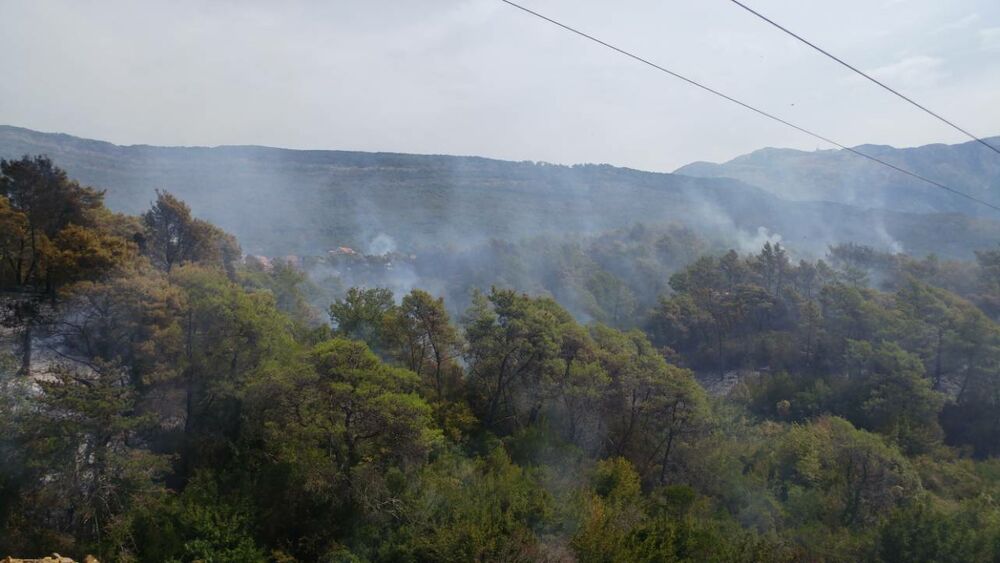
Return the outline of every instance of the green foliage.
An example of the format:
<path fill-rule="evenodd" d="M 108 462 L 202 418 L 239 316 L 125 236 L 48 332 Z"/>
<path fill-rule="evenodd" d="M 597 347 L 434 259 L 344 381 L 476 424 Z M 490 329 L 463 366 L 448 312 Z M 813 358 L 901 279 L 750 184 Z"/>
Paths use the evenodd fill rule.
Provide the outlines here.
<path fill-rule="evenodd" d="M 849 422 L 835 418 L 824 418 L 810 425 L 792 427 L 777 445 L 774 469 L 781 477 L 779 497 L 790 498 L 798 488 L 806 492 L 817 489 L 824 492 L 815 506 L 823 512 L 808 516 L 822 520 L 832 527 L 839 523 L 849 526 L 861 526 L 876 522 L 900 503 L 914 496 L 921 488 L 918 476 L 904 457 L 877 436 L 853 428 Z"/>
<path fill-rule="evenodd" d="M 142 215 L 145 231 L 140 240 L 140 246 L 155 266 L 169 273 L 173 267 L 190 262 L 196 262 L 216 264 L 230 270 L 234 261 L 240 257 L 239 246 L 233 237 L 207 222 L 192 217 L 190 207 L 166 191 L 157 191 L 157 198 L 151 209 Z"/>
<path fill-rule="evenodd" d="M 441 431 L 434 425 L 432 408 L 415 393 L 421 381 L 411 371 L 383 364 L 363 343 L 338 338 L 319 344 L 301 358 L 260 378 L 248 391 L 253 444 L 261 448 L 264 481 L 257 486 L 265 527 L 272 533 L 299 533 L 305 545 L 295 549 L 312 559 L 334 548 L 337 538 L 360 532 L 363 525 L 398 517 L 402 482 L 418 471 L 441 440 Z"/>
<path fill-rule="evenodd" d="M 558 348 L 558 334 L 562 325 L 572 322 L 568 313 L 550 299 L 535 299 L 510 290 L 502 290 L 494 288 L 489 295 L 477 294 L 463 321 L 468 345 L 466 359 L 474 407 L 488 429 L 505 432 L 536 419 L 543 406 L 544 396 L 530 391 L 543 383 L 549 373 L 550 359 L 556 356 Z M 535 396 L 529 399 L 524 398 L 529 393 Z M 526 413 L 523 402 L 528 402 Z"/>
<path fill-rule="evenodd" d="M 132 508 L 160 490 L 156 480 L 168 469 L 164 458 L 135 443 L 154 421 L 151 416 L 136 416 L 136 395 L 124 374 L 107 366 L 99 366 L 89 373 L 65 368 L 56 369 L 47 380 L 39 382 L 40 394 L 33 398 L 34 405 L 24 416 L 21 439 L 27 454 L 26 465 L 33 477 L 21 494 L 20 513 L 30 524 L 69 534 L 100 552 L 112 553 L 129 550 L 131 543 L 123 526 L 127 526 L 127 515 Z M 44 550 L 44 545 L 35 545 L 33 549 Z"/>
<path fill-rule="evenodd" d="M 685 233 L 666 235 L 643 227 L 593 240 L 587 251 L 571 242 L 539 252 L 552 267 L 578 315 L 605 321 L 583 325 L 554 297 L 498 288 L 476 293 L 459 323 L 453 323 L 444 299 L 414 289 L 397 301 L 387 288 L 352 289 L 328 308 L 334 327 L 319 326 L 313 305 L 319 294 L 290 262 L 237 264 L 238 247 L 230 236 L 194 218 L 186 204 L 164 192 L 142 218 L 114 215 L 102 206 L 100 192 L 81 187 L 43 158 L 3 163 L 0 200 L 0 277 L 5 289 L 1 320 L 14 345 L 0 353 L 0 546 L 20 552 L 91 552 L 111 561 L 993 561 L 1000 549 L 1000 463 L 995 459 L 1000 441 L 1000 328 L 990 313 L 996 256 L 985 252 L 955 276 L 934 259 L 917 261 L 856 246 L 834 248 L 827 263 L 792 262 L 785 248 L 768 243 L 755 255 L 702 256 L 668 279 L 663 265 L 684 253 Z M 535 265 L 511 245 L 495 244 L 511 280 Z M 704 389 L 719 378 L 736 383 L 714 397 Z M 660 297 L 658 306 L 636 318 L 652 294 Z"/>
<path fill-rule="evenodd" d="M 414 496 L 408 500 L 408 522 L 400 532 L 402 540 L 397 553 L 387 556 L 388 560 L 446 561 L 502 560 L 507 561 L 536 561 L 540 550 L 539 541 L 553 512 L 552 499 L 540 486 L 537 475 L 514 464 L 502 450 L 495 450 L 484 458 L 469 460 L 452 456 L 444 456 L 425 469 L 411 489 Z"/>
<path fill-rule="evenodd" d="M 667 364 L 640 332 L 621 333 L 598 326 L 592 331 L 599 348 L 599 359 L 611 381 L 602 393 L 608 429 L 608 453 L 629 458 L 646 481 L 666 484 L 671 465 L 690 440 L 696 439 L 705 428 L 708 420 L 708 411 L 704 392 L 694 380 L 690 372 Z"/>
<path fill-rule="evenodd" d="M 80 280 L 97 280 L 134 259 L 135 247 L 110 224 L 112 216 L 103 206 L 103 192 L 81 186 L 45 157 L 26 157 L 15 161 L 0 160 L 0 285 L 6 288 L 40 291 L 51 293 L 63 285 Z"/>
<path fill-rule="evenodd" d="M 364 342 L 375 350 L 381 350 L 383 344 L 386 318 L 394 308 L 393 294 L 390 290 L 382 288 L 365 289 L 357 288 L 350 288 L 343 299 L 339 299 L 330 305 L 329 313 L 337 331 L 341 335 Z"/>
<path fill-rule="evenodd" d="M 852 419 L 861 427 L 887 435 L 909 453 L 920 453 L 928 451 L 941 440 L 942 432 L 937 422 L 937 416 L 944 402 L 944 396 L 931 390 L 930 382 L 925 378 L 922 364 L 917 357 L 904 351 L 897 345 L 884 343 L 875 348 L 867 342 L 849 341 L 847 353 L 851 371 L 851 383 L 843 399 L 850 405 L 844 411 L 855 411 Z"/>
<path fill-rule="evenodd" d="M 438 400 L 454 396 L 461 386 L 461 370 L 455 361 L 460 351 L 460 339 L 457 331 L 451 323 L 442 298 L 435 299 L 426 291 L 414 290 L 403 298 L 401 304 L 394 312 L 393 327 L 389 332 L 397 360 L 426 381 Z"/>
<path fill-rule="evenodd" d="M 571 543 L 578 560 L 588 562 L 637 561 L 649 562 L 660 561 L 690 562 L 703 561 L 792 561 L 793 552 L 779 543 L 742 530 L 732 521 L 709 514 L 704 510 L 705 500 L 687 486 L 672 486 L 657 490 L 648 498 L 641 493 L 638 476 L 626 460 L 618 458 L 597 463 L 591 477 L 591 488 L 583 494 L 582 523 Z"/>
<path fill-rule="evenodd" d="M 253 516 L 248 502 L 235 503 L 220 493 L 212 475 L 204 472 L 192 480 L 180 495 L 162 495 L 138 509 L 132 517 L 131 532 L 136 550 L 134 555 L 135 561 L 199 561 L 223 563 L 263 562 L 268 560 L 263 550 L 256 544 L 252 530 Z"/>
<path fill-rule="evenodd" d="M 299 325 L 299 331 L 306 332 L 320 325 L 320 318 L 311 303 L 320 298 L 321 291 L 305 274 L 287 261 L 278 260 L 267 270 L 259 262 L 249 261 L 244 270 L 240 272 L 240 280 L 243 286 L 252 291 L 265 290 L 273 294 L 276 307 Z"/>
<path fill-rule="evenodd" d="M 889 563 L 922 561 L 947 563 L 995 561 L 1000 535 L 1000 513 L 994 503 L 988 500 L 964 502 L 957 510 L 945 510 L 935 507 L 929 502 L 917 502 L 899 509 L 885 523 L 880 530 L 879 545 L 880 560 Z"/>

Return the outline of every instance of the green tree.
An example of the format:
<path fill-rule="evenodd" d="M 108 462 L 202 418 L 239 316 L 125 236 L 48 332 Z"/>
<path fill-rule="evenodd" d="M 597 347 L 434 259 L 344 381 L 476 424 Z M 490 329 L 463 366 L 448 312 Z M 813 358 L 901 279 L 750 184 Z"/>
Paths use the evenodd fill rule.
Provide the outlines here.
<path fill-rule="evenodd" d="M 541 393 L 525 393 L 526 389 L 539 390 L 558 351 L 559 325 L 572 322 L 568 314 L 550 299 L 541 298 L 537 299 L 513 291 L 493 288 L 489 295 L 476 294 L 463 322 L 468 346 L 466 354 L 469 382 L 473 397 L 473 404 L 487 428 L 497 431 L 510 431 L 535 420 L 541 411 L 545 398 Z"/>
<path fill-rule="evenodd" d="M 290 322 L 276 309 L 272 295 L 262 292 L 248 293 L 218 269 L 190 264 L 173 269 L 169 278 L 171 283 L 181 290 L 185 305 L 181 312 L 181 356 L 177 363 L 175 379 L 163 382 L 162 387 L 179 387 L 182 403 L 176 406 L 182 413 L 183 477 L 190 476 L 196 467 L 216 467 L 232 456 L 231 446 L 241 433 L 244 389 L 262 369 L 291 358 L 295 351 Z"/>
<path fill-rule="evenodd" d="M 398 357 L 405 367 L 430 382 L 439 401 L 452 393 L 460 382 L 460 368 L 455 361 L 460 351 L 459 334 L 452 324 L 442 298 L 435 299 L 427 292 L 415 289 L 405 296 L 394 316 L 394 326 L 391 331 Z"/>
<path fill-rule="evenodd" d="M 645 480 L 662 484 L 666 483 L 673 458 L 680 446 L 703 430 L 708 420 L 707 399 L 689 371 L 667 364 L 640 331 L 622 333 L 598 326 L 591 330 L 599 350 L 599 359 L 610 379 L 610 384 L 605 396 L 605 410 L 608 429 L 608 451 L 611 455 L 624 456 L 631 460 Z"/>
<path fill-rule="evenodd" d="M 17 288 L 24 283 L 22 276 L 25 266 L 32 258 L 30 251 L 32 245 L 28 242 L 29 230 L 28 218 L 26 214 L 12 207 L 9 200 L 5 197 L 0 197 L 0 260 L 2 265 L 0 281 L 4 288 Z"/>
<path fill-rule="evenodd" d="M 49 279 L 46 271 L 47 261 L 54 252 L 53 241 L 61 231 L 71 225 L 88 228 L 93 227 L 94 213 L 103 207 L 103 192 L 82 186 L 68 178 L 65 172 L 54 165 L 48 158 L 41 156 L 33 158 L 26 156 L 19 160 L 0 160 L 0 196 L 4 197 L 8 206 L 3 223 L 4 235 L 10 249 L 17 249 L 13 255 L 15 259 L 11 262 L 13 278 L 16 286 L 30 285 L 50 291 L 54 290 L 53 280 Z M 8 249 L 8 258 L 13 254 Z"/>
<path fill-rule="evenodd" d="M 52 324 L 52 332 L 58 337 L 63 355 L 78 363 L 89 364 L 96 362 L 116 363 L 126 371 L 137 388 L 148 389 L 161 382 L 174 380 L 183 368 L 184 333 L 181 321 L 188 304 L 185 293 L 157 271 L 134 270 L 107 280 L 81 282 L 66 288 L 64 292 L 63 315 Z"/>
<path fill-rule="evenodd" d="M 380 522 L 399 514 L 402 490 L 399 485 L 421 467 L 442 436 L 433 421 L 431 408 L 416 394 L 420 381 L 412 372 L 384 364 L 361 342 L 337 338 L 315 346 L 302 362 L 287 362 L 256 382 L 249 392 L 255 429 L 250 434 L 254 441 L 259 440 L 264 451 L 266 473 L 276 477 L 256 490 L 264 516 L 263 525 L 272 532 L 298 534 L 309 547 L 301 553 L 310 560 L 332 548 L 336 539 L 360 530 L 367 522 Z"/>
<path fill-rule="evenodd" d="M 413 496 L 400 536 L 402 540 L 394 552 L 387 553 L 386 560 L 448 561 L 532 561 L 541 558 L 540 538 L 554 510 L 552 496 L 539 484 L 537 474 L 513 463 L 503 449 L 494 449 L 486 457 L 470 460 L 453 456 L 443 456 L 421 472 L 411 491 Z"/>
<path fill-rule="evenodd" d="M 264 268 L 259 262 L 249 261 L 244 269 L 240 271 L 240 282 L 250 291 L 262 290 L 271 292 L 278 309 L 287 315 L 299 325 L 301 330 L 306 331 L 319 325 L 322 321 L 312 304 L 320 300 L 321 290 L 311 281 L 306 273 L 285 260 L 274 260 L 270 269 Z"/>
<path fill-rule="evenodd" d="M 189 262 L 197 262 L 222 266 L 231 273 L 233 264 L 240 256 L 240 249 L 234 238 L 208 222 L 194 218 L 188 205 L 168 192 L 158 190 L 156 200 L 150 209 L 141 216 L 146 230 L 140 241 L 140 246 L 143 251 L 158 268 L 169 272 L 176 266 Z"/>
<path fill-rule="evenodd" d="M 239 499 L 227 498 L 216 483 L 213 474 L 199 473 L 180 494 L 161 495 L 135 510 L 131 516 L 129 531 L 135 543 L 133 557 L 140 561 L 199 561 L 225 563 L 262 563 L 269 560 L 255 541 L 252 531 L 253 520 L 252 505 Z"/>
<path fill-rule="evenodd" d="M 52 254 L 49 258 L 46 271 L 50 283 L 56 286 L 62 286 L 73 282 L 104 279 L 134 261 L 134 245 L 122 238 L 100 230 L 90 229 L 74 225 L 70 225 L 58 232 L 53 242 Z"/>
<path fill-rule="evenodd" d="M 157 479 L 168 469 L 165 458 L 142 447 L 142 437 L 155 422 L 151 416 L 138 414 L 135 408 L 137 396 L 126 375 L 112 366 L 105 365 L 96 370 L 55 369 L 47 379 L 38 382 L 41 392 L 34 400 L 36 404 L 23 424 L 24 443 L 29 453 L 29 465 L 34 476 L 33 484 L 22 498 L 20 509 L 32 524 L 72 535 L 80 545 L 88 546 L 107 556 L 126 553 L 133 547 L 126 531 L 128 511 L 144 499 L 161 491 Z M 49 549 L 47 545 L 35 549 Z"/>
<path fill-rule="evenodd" d="M 370 289 L 351 287 L 343 299 L 338 299 L 330 306 L 329 313 L 337 334 L 366 343 L 373 351 L 382 352 L 386 345 L 387 321 L 396 308 L 392 291 L 384 288 L 374 288 Z"/>
<path fill-rule="evenodd" d="M 586 288 L 593 296 L 597 306 L 592 312 L 595 318 L 612 326 L 620 328 L 630 323 L 634 316 L 637 305 L 636 298 L 625 282 L 613 274 L 604 270 L 599 270 L 587 281 Z"/>
<path fill-rule="evenodd" d="M 940 442 L 942 432 L 937 419 L 944 402 L 944 396 L 933 391 L 928 380 L 924 377 L 923 366 L 918 358 L 902 350 L 897 344 L 884 343 L 874 347 L 869 343 L 850 341 L 848 347 L 849 363 L 851 367 L 851 389 L 845 399 L 851 404 L 846 410 L 852 413 L 851 419 L 860 427 L 886 435 L 909 453 L 925 452 Z"/>
<path fill-rule="evenodd" d="M 780 488 L 783 497 L 809 498 L 808 491 L 818 492 L 819 500 L 814 506 L 818 513 L 803 513 L 802 516 L 820 520 L 830 527 L 844 526 L 855 527 L 867 526 L 878 522 L 903 503 L 913 498 L 921 489 L 919 477 L 904 456 L 876 435 L 855 428 L 845 420 L 833 417 L 825 417 L 807 425 L 793 426 L 776 444 L 775 466 L 765 470 Z"/>
<path fill-rule="evenodd" d="M 981 507 L 981 503 L 964 503 L 963 509 L 951 513 L 935 508 L 927 498 L 900 508 L 880 527 L 878 547 L 880 560 L 887 563 L 922 562 L 949 563 L 986 562 L 995 560 L 998 538 L 998 521 L 995 507 Z"/>

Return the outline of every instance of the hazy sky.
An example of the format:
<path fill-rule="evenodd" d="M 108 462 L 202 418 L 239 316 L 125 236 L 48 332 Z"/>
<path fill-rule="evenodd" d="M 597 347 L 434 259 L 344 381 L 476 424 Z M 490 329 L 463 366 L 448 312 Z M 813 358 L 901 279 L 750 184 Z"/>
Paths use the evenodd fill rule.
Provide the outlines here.
<path fill-rule="evenodd" d="M 763 146 L 788 146 L 812 150 L 823 145 L 526 15 L 496 0 L 176 1 L 0 0 L 0 123 L 131 144 L 207 145 L 256 144 L 287 147 L 463 154 L 564 163 L 603 162 L 653 170 L 669 170 L 693 160 L 724 160 Z M 962 136 L 723 0 L 522 0 L 524 4 L 846 144 L 879 143 L 903 146 L 964 140 Z M 1000 0 L 745 0 L 751 5 L 980 135 L 1000 135 Z"/>

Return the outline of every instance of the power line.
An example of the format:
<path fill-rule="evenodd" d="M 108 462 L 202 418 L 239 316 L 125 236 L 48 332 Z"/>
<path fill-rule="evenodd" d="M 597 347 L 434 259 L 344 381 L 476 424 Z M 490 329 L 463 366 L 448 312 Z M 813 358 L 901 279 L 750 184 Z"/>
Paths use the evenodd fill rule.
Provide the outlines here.
<path fill-rule="evenodd" d="M 737 0 L 729 0 L 735 4 L 773 26 L 863 77 L 953 128 L 1000 155 L 1000 150 L 992 145 L 949 120 L 889 86 L 801 36 L 741 2 Z"/>
<path fill-rule="evenodd" d="M 509 0 L 498 0 L 526 13 L 536 17 L 639 62 L 744 108 L 813 137 L 871 161 L 881 164 L 894 170 L 969 200 L 986 206 L 1000 212 L 1000 206 L 991 203 L 960 191 L 911 171 L 900 167 L 806 129 L 726 94 L 648 60 L 565 24 L 541 14 Z"/>

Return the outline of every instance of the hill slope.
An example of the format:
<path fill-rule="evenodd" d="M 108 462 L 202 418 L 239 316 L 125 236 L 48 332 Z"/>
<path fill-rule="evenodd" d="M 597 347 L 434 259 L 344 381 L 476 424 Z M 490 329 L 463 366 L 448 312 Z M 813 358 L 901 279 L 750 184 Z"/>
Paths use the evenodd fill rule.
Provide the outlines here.
<path fill-rule="evenodd" d="M 0 157 L 10 158 L 28 154 L 47 154 L 77 180 L 107 189 L 110 207 L 133 214 L 147 208 L 156 188 L 169 190 L 190 203 L 197 214 L 236 234 L 248 252 L 265 254 L 318 253 L 344 244 L 365 249 L 385 233 L 403 250 L 446 245 L 468 245 L 488 238 L 515 239 L 538 234 L 592 232 L 635 224 L 681 222 L 702 233 L 737 244 L 761 242 L 760 230 L 779 234 L 788 244 L 802 251 L 822 252 L 831 242 L 860 242 L 922 254 L 932 252 L 948 256 L 970 256 L 973 249 L 994 245 L 1000 238 L 1000 222 L 954 214 L 917 215 L 864 209 L 836 203 L 787 201 L 737 180 L 651 173 L 603 165 L 560 166 L 465 157 L 331 151 L 303 151 L 249 146 L 197 147 L 121 146 L 59 134 L 44 133 L 0 125 Z"/>
<path fill-rule="evenodd" d="M 809 152 L 787 149 L 765 148 L 721 164 L 698 162 L 680 168 L 674 173 L 705 178 L 733 178 L 764 188 L 778 196 L 794 200 L 824 200 L 869 207 L 881 207 L 916 212 L 955 211 L 973 214 L 991 213 L 988 209 L 843 150 L 828 150 Z M 878 145 L 861 145 L 857 150 L 933 179 L 981 199 L 1000 204 L 1000 156 L 975 141 L 956 145 L 935 144 L 901 149 Z M 1000 147 L 1000 136 L 987 141 Z"/>

